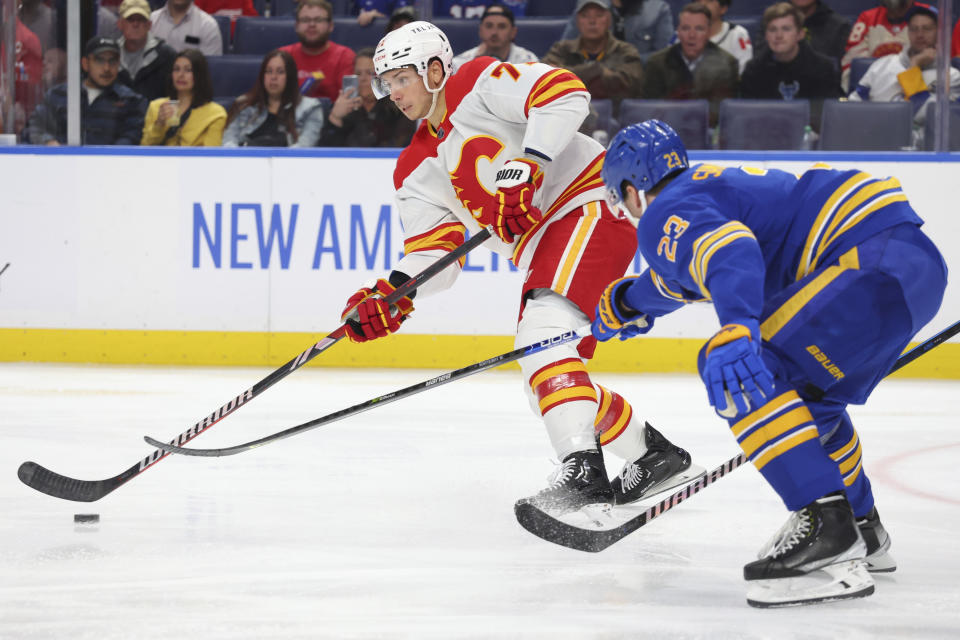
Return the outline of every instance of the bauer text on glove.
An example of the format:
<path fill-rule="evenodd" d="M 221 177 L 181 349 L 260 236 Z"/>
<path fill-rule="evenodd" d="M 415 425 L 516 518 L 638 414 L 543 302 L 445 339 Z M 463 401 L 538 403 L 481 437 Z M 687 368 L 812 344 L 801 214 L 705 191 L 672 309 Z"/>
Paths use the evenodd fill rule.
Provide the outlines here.
<path fill-rule="evenodd" d="M 508 162 L 497 172 L 496 183 L 497 191 L 494 195 L 493 230 L 503 242 L 512 243 L 516 237 L 528 231 L 542 219 L 542 212 L 532 204 L 535 192 L 543 182 L 543 172 L 536 162 L 526 159 L 516 159 Z"/>

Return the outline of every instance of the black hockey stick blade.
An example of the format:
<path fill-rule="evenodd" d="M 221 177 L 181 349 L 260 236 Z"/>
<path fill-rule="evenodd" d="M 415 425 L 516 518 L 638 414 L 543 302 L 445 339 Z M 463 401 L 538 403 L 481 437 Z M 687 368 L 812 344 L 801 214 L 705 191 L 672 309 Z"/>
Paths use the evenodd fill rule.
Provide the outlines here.
<path fill-rule="evenodd" d="M 28 461 L 21 464 L 18 470 L 18 477 L 26 485 L 36 490 L 54 497 L 81 502 L 94 502 L 108 494 L 126 481 L 129 470 L 117 476 L 103 480 L 92 481 L 80 480 L 64 476 L 49 470 L 34 462 Z"/>
<path fill-rule="evenodd" d="M 743 464 L 746 460 L 745 454 L 740 453 L 700 478 L 690 483 L 639 514 L 612 528 L 583 528 L 563 521 L 525 502 L 518 502 L 515 506 L 515 515 L 520 525 L 534 535 L 550 542 L 576 550 L 590 552 L 602 551 L 716 481 Z M 893 373 L 960 332 L 960 321 L 957 321 L 899 357 L 886 375 Z"/>
<path fill-rule="evenodd" d="M 363 412 L 419 393 L 519 359 L 571 341 L 580 339 L 590 335 L 590 325 L 578 329 L 487 359 L 404 388 L 363 402 L 327 415 L 250 442 L 222 448 L 204 449 L 195 449 L 176 446 L 172 443 L 164 443 L 148 436 L 143 437 L 146 442 L 169 453 L 203 457 L 219 457 L 239 454 Z"/>
<path fill-rule="evenodd" d="M 55 473 L 34 462 L 23 462 L 18 469 L 18 477 L 26 485 L 40 492 L 62 499 L 81 502 L 90 502 L 98 500 L 113 491 L 169 455 L 163 448 L 157 448 L 144 458 L 117 476 L 101 480 L 79 480 Z M 181 445 L 190 441 L 292 373 L 335 344 L 345 336 L 345 325 L 340 327 L 270 374 L 170 441 L 174 445 Z M 413 276 L 385 298 L 385 302 L 392 303 L 415 290 L 424 283 L 455 263 L 469 252 L 491 238 L 491 231 L 487 227 L 419 273 Z"/>
<path fill-rule="evenodd" d="M 588 552 L 600 552 L 641 527 L 654 518 L 677 505 L 741 465 L 746 459 L 745 455 L 741 454 L 706 474 L 702 475 L 696 480 L 685 485 L 680 489 L 644 511 L 619 525 L 609 528 L 586 529 L 569 524 L 546 513 L 528 503 L 518 502 L 515 506 L 515 515 L 520 525 L 533 534 L 551 542 L 576 550 Z"/>

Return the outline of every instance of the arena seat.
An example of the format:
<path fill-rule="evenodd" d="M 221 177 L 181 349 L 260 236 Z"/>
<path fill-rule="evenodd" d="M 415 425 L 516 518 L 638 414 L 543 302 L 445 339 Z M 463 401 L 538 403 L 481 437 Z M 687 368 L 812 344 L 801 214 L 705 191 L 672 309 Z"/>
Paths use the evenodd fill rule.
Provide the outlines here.
<path fill-rule="evenodd" d="M 836 12 L 842 15 L 854 16 L 851 22 L 855 22 L 860 13 L 866 10 L 878 6 L 878 3 L 873 0 L 828 0 L 828 5 Z"/>
<path fill-rule="evenodd" d="M 849 80 L 849 89 L 848 93 L 853 92 L 860 80 L 866 72 L 867 70 L 877 59 L 872 57 L 867 57 L 863 58 L 855 58 L 851 60 Z"/>
<path fill-rule="evenodd" d="M 594 127 L 594 131 L 602 130 L 606 133 L 608 139 L 613 137 L 619 128 L 618 122 L 613 115 L 613 107 L 612 100 L 608 99 L 592 99 L 590 103 L 591 110 L 596 113 L 597 118 Z"/>
<path fill-rule="evenodd" d="M 663 100 L 625 99 L 621 102 L 618 119 L 621 127 L 651 119 L 660 119 L 675 129 L 688 149 L 707 149 L 711 147 L 708 134 L 709 104 L 708 100 Z"/>
<path fill-rule="evenodd" d="M 297 0 L 271 0 L 271 17 L 285 17 L 294 15 L 294 10 L 297 5 Z"/>
<path fill-rule="evenodd" d="M 352 17 L 346 17 L 336 21 L 331 37 L 333 41 L 351 48 L 354 52 L 365 47 L 375 47 L 383 36 L 386 23 L 386 18 L 379 18 L 365 26 L 361 26 Z"/>
<path fill-rule="evenodd" d="M 238 96 L 217 96 L 213 98 L 213 101 L 222 106 L 225 110 L 229 111 L 234 102 Z"/>
<path fill-rule="evenodd" d="M 231 52 L 231 19 L 229 16 L 219 15 L 214 15 L 213 17 L 217 24 L 221 34 L 223 49 L 223 53 L 227 54 Z"/>
<path fill-rule="evenodd" d="M 237 18 L 233 44 L 233 53 L 240 55 L 262 55 L 276 48 L 291 44 L 297 41 L 292 18 L 242 17 Z"/>
<path fill-rule="evenodd" d="M 526 17 L 551 16 L 561 16 L 566 19 L 573 14 L 576 4 L 576 0 L 527 0 L 525 12 Z"/>
<path fill-rule="evenodd" d="M 207 58 L 214 96 L 231 96 L 235 97 L 249 90 L 256 82 L 262 59 L 262 55 L 229 55 L 225 56 L 211 56 Z"/>
<path fill-rule="evenodd" d="M 960 103 L 952 102 L 949 106 L 950 113 L 949 132 L 949 151 L 960 151 Z M 935 120 L 934 116 L 936 112 L 935 105 L 931 105 L 926 117 L 924 128 L 924 137 L 923 146 L 924 150 L 931 151 L 935 150 L 935 134 L 933 129 Z"/>
<path fill-rule="evenodd" d="M 569 18 L 516 18 L 516 24 L 518 29 L 515 43 L 530 50 L 540 58 L 544 57 L 554 43 L 560 40 Z M 475 33 L 474 38 L 476 42 L 473 46 L 480 40 Z"/>
<path fill-rule="evenodd" d="M 471 19 L 443 18 L 436 18 L 431 21 L 445 33 L 449 39 L 455 55 L 474 47 L 479 43 L 478 26 L 479 28 L 479 20 Z M 379 31 L 382 37 L 383 31 L 382 26 Z"/>
<path fill-rule="evenodd" d="M 828 100 L 823 103 L 819 149 L 830 151 L 898 151 L 912 147 L 912 123 L 913 119 L 912 106 L 909 102 L 860 102 Z"/>
<path fill-rule="evenodd" d="M 721 102 L 719 112 L 719 149 L 754 150 L 799 150 L 803 148 L 804 127 L 809 123 L 810 104 L 805 100 L 766 100 L 726 99 Z"/>

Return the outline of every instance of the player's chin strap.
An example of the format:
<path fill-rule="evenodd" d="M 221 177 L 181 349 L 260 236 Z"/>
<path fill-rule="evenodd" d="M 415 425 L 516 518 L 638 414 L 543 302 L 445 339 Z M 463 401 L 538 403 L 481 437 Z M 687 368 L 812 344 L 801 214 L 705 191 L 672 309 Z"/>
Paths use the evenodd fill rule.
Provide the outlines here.
<path fill-rule="evenodd" d="M 430 89 L 429 82 L 426 76 L 422 76 L 423 81 L 427 91 L 432 94 L 432 100 L 430 109 L 423 119 L 429 120 L 433 113 L 436 107 L 439 93 L 444 88 L 449 75 L 445 72 L 442 80 L 439 86 L 435 89 Z"/>

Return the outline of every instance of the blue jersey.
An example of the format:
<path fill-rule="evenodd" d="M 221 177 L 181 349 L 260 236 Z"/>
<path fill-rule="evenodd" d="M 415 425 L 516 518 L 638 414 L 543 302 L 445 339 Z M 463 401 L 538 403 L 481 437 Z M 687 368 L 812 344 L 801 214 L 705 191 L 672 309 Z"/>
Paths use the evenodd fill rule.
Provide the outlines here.
<path fill-rule="evenodd" d="M 399 8 L 413 5 L 413 0 L 357 0 L 355 4 L 360 11 L 377 11 L 384 15 L 389 16 L 393 12 Z"/>
<path fill-rule="evenodd" d="M 855 170 L 839 171 L 818 164 L 800 177 L 778 170 L 721 167 L 702 163 L 684 171 L 661 191 L 643 214 L 638 226 L 639 248 L 650 267 L 625 295 L 627 305 L 657 317 L 691 302 L 712 300 L 722 325 L 761 317 L 765 300 L 823 266 L 835 261 L 846 250 L 883 230 L 905 222 L 922 225 L 895 178 L 880 179 Z"/>
<path fill-rule="evenodd" d="M 479 19 L 483 14 L 488 5 L 494 4 L 494 0 L 435 0 L 434 7 L 434 17 L 474 18 Z M 526 0 L 501 0 L 496 4 L 502 4 L 511 10 L 515 17 L 525 17 Z"/>

